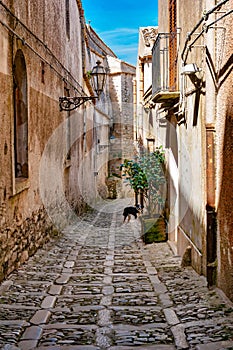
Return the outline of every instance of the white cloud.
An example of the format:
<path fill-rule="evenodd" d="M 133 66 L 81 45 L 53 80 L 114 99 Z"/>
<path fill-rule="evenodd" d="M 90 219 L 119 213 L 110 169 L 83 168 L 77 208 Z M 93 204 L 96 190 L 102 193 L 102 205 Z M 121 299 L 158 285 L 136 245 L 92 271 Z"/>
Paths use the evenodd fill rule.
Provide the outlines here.
<path fill-rule="evenodd" d="M 131 28 L 123 27 L 121 28 L 116 28 L 112 30 L 106 30 L 102 31 L 96 30 L 101 39 L 108 45 L 119 58 L 129 63 L 134 65 L 136 64 L 138 47 L 138 42 L 139 28 Z"/>
<path fill-rule="evenodd" d="M 121 54 L 124 53 L 122 54 L 133 52 L 137 52 L 137 46 L 133 45 L 113 45 L 112 48 L 115 53 Z"/>
<path fill-rule="evenodd" d="M 128 28 L 122 27 L 120 28 L 116 28 L 112 30 L 102 31 L 99 32 L 99 35 L 103 35 L 101 34 L 112 36 L 110 35 L 116 36 L 114 35 L 131 34 L 138 34 L 138 29 L 136 28 Z"/>
<path fill-rule="evenodd" d="M 129 37 L 131 41 L 132 39 L 137 42 L 138 38 L 138 29 L 132 28 L 116 28 L 116 29 L 108 31 L 102 31 L 98 32 L 99 36 L 105 40 L 109 40 L 120 41 L 125 39 L 129 40 Z"/>

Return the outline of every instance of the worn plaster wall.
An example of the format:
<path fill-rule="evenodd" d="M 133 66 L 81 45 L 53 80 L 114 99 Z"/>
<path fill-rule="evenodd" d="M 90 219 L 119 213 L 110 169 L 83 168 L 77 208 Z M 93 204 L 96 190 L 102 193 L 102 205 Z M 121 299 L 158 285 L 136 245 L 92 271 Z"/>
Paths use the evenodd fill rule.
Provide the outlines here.
<path fill-rule="evenodd" d="M 70 31 L 68 36 L 65 18 L 65 5 L 63 1 L 51 0 L 42 2 L 21 0 L 19 1 L 2 1 L 6 6 L 1 6 L 0 19 L 13 30 L 11 31 L 0 24 L 0 41 L 1 53 L 0 58 L 1 112 L 0 166 L 1 170 L 0 179 L 0 280 L 23 262 L 58 229 L 62 226 L 62 222 L 57 222 L 54 215 L 57 208 L 62 208 L 64 203 L 64 188 L 61 180 L 64 170 L 63 165 L 68 151 L 67 144 L 67 113 L 59 111 L 58 97 L 64 95 L 64 87 L 70 90 L 71 95 L 77 90 L 81 90 L 82 75 L 81 56 L 81 35 L 78 6 L 75 0 L 70 1 Z M 28 140 L 29 174 L 28 178 L 14 178 L 14 120 L 12 63 L 16 53 L 20 48 L 25 58 L 27 74 L 28 96 Z M 73 159 L 77 167 L 80 158 L 80 154 Z M 54 177 L 53 168 L 54 164 L 59 173 Z M 80 126 L 81 121 L 77 120 L 76 127 Z M 77 188 L 70 190 L 75 191 L 78 199 Z M 77 50 L 74 55 L 74 46 Z M 41 162 L 44 156 L 45 162 Z M 52 182 L 53 187 L 49 187 Z"/>
<path fill-rule="evenodd" d="M 113 118 L 112 111 L 112 104 L 115 103 L 111 100 L 110 91 L 110 82 L 109 75 L 107 74 L 104 90 L 101 94 L 98 99 L 96 99 L 92 117 L 93 123 L 92 128 L 93 138 L 93 142 L 91 151 L 93 155 L 93 183 L 95 187 L 95 197 L 98 204 L 99 200 L 107 198 L 109 196 L 107 183 L 109 166 L 109 145 L 110 127 Z M 109 68 L 108 57 L 116 58 L 116 56 L 113 52 L 101 39 L 91 26 L 87 25 L 87 31 L 89 47 L 85 56 L 89 57 L 89 65 L 90 69 L 95 66 L 97 61 L 100 61 L 102 65 L 108 74 Z"/>
<path fill-rule="evenodd" d="M 205 130 L 204 117 L 205 113 L 204 106 L 204 90 L 198 96 L 197 83 L 203 81 L 204 59 L 204 52 L 201 46 L 203 39 L 198 43 L 201 47 L 196 47 L 189 53 L 185 64 L 195 63 L 203 70 L 195 76 L 181 75 L 180 87 L 182 98 L 181 102 L 185 112 L 185 121 L 179 126 L 177 126 L 177 132 L 179 155 L 178 159 L 179 183 L 179 211 L 177 247 L 178 247 L 178 253 L 182 256 L 188 244 L 192 246 L 192 262 L 193 266 L 199 273 L 203 273 L 203 263 L 205 259 Z M 180 47 L 178 47 L 180 57 L 187 37 L 187 33 L 191 31 L 202 16 L 204 3 L 200 1 L 190 1 L 190 6 L 187 7 L 186 1 L 180 0 L 178 6 L 177 26 L 181 28 L 178 40 Z M 182 63 L 180 60 L 179 71 L 181 72 Z"/>
<path fill-rule="evenodd" d="M 158 14 L 159 32 L 162 33 L 168 33 L 169 31 L 169 20 L 168 22 L 169 14 L 169 0 L 159 0 L 158 3 Z"/>
<path fill-rule="evenodd" d="M 217 257 L 218 267 L 217 269 L 218 273 L 217 284 L 232 301 L 233 299 L 233 234 L 232 236 L 233 224 L 232 211 L 231 209 L 233 201 L 232 176 L 233 168 L 232 169 L 233 159 L 233 80 L 232 71 L 233 63 L 232 56 L 233 48 L 232 19 L 232 15 L 225 18 L 222 23 L 226 29 L 220 27 L 217 31 L 217 41 L 216 54 L 217 58 L 216 63 L 218 94 L 217 99 L 216 124 L 216 172 L 217 176 L 216 191 L 216 202 L 218 225 L 218 235 L 217 239 L 218 251 L 218 259 Z M 233 0 L 226 4 L 225 10 L 228 11 L 233 8 Z"/>
<path fill-rule="evenodd" d="M 198 1 L 190 0 L 188 6 L 186 0 L 178 0 L 176 3 L 176 10 L 174 24 L 176 23 L 177 63 L 177 75 L 178 87 L 180 94 L 179 108 L 182 109 L 185 116 L 181 124 L 177 124 L 177 115 L 173 114 L 173 110 L 164 112 L 162 106 L 157 121 L 161 130 L 165 127 L 166 135 L 161 137 L 166 147 L 168 147 L 167 154 L 168 168 L 170 172 L 170 178 L 168 186 L 168 192 L 170 207 L 170 216 L 168 228 L 169 232 L 169 239 L 177 242 L 178 253 L 182 256 L 187 246 L 191 244 L 192 248 L 192 261 L 193 265 L 199 272 L 203 272 L 203 260 L 205 260 L 205 158 L 204 154 L 205 150 L 204 97 L 203 99 L 204 91 L 197 102 L 196 85 L 197 81 L 192 79 L 193 77 L 181 75 L 181 68 L 183 64 L 181 58 L 181 54 L 188 34 L 193 28 L 202 16 L 204 8 L 203 0 Z M 170 33 L 169 20 L 169 1 L 158 1 L 159 33 Z M 195 63 L 200 66 L 205 62 L 203 50 L 201 45 L 190 50 L 186 63 Z M 163 117 L 166 117 L 165 124 L 163 126 Z M 202 79 L 201 75 L 197 77 Z"/>

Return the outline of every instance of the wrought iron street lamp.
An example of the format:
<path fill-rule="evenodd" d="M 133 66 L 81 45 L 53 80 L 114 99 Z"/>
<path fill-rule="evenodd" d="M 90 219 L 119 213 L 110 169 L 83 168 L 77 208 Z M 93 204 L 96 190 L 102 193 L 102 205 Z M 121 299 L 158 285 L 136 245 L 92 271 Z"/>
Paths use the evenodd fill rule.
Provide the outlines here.
<path fill-rule="evenodd" d="M 96 62 L 97 65 L 93 67 L 93 68 L 90 74 L 91 78 L 92 86 L 97 96 L 86 96 L 64 97 L 60 97 L 59 100 L 60 111 L 71 111 L 77 108 L 86 102 L 90 100 L 94 100 L 99 98 L 100 95 L 103 91 L 106 79 L 106 72 L 103 66 L 99 65 L 102 63 L 99 61 Z"/>
<path fill-rule="evenodd" d="M 96 62 L 97 65 L 93 67 L 91 74 L 92 86 L 97 95 L 98 98 L 103 91 L 106 79 L 106 72 L 103 66 L 100 65 L 101 62 L 99 61 Z"/>

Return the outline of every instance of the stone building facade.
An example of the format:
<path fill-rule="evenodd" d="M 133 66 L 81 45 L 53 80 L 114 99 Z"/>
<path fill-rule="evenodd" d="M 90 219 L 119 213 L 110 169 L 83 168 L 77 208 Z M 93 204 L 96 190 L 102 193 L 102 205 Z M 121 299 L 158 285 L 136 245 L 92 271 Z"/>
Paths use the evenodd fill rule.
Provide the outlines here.
<path fill-rule="evenodd" d="M 113 113 L 109 77 L 100 99 L 92 99 L 72 111 L 60 110 L 59 97 L 95 96 L 88 74 L 99 59 L 106 70 L 110 70 L 108 56 L 117 59 L 115 55 L 90 27 L 86 25 L 81 0 L 63 1 L 59 0 L 31 1 L 27 0 L 11 1 L 5 0 L 0 2 L 0 74 L 1 130 L 0 147 L 1 151 L 0 166 L 0 280 L 25 261 L 47 240 L 75 219 L 89 207 L 95 206 L 97 200 L 108 196 L 108 187 L 106 181 L 108 177 L 109 141 Z"/>
<path fill-rule="evenodd" d="M 24 0 L 20 1 L 6 1 L 0 3 L 0 36 L 1 56 L 0 60 L 1 80 L 1 135 L 0 145 L 1 149 L 0 166 L 1 170 L 0 187 L 1 226 L 0 241 L 0 279 L 24 262 L 57 228 L 51 219 L 50 213 L 55 209 L 55 200 L 59 204 L 60 189 L 57 181 L 54 186 L 53 201 L 48 198 L 41 198 L 48 196 L 45 185 L 51 183 L 49 171 L 54 158 L 48 147 L 47 161 L 51 155 L 50 162 L 41 170 L 41 160 L 48 142 L 61 123 L 65 126 L 67 116 L 59 111 L 58 98 L 70 90 L 70 93 L 84 93 L 82 86 L 82 47 L 80 17 L 81 3 L 74 1 L 69 3 L 54 0 L 42 2 Z M 57 147 L 57 156 L 68 152 L 67 145 L 67 137 L 59 139 L 55 137 L 53 141 Z M 74 46 L 78 49 L 76 59 L 72 59 Z M 61 133 L 68 135 L 67 129 Z M 44 203 L 47 199 L 47 209 Z M 60 165 L 61 159 L 56 163 Z"/>
<path fill-rule="evenodd" d="M 125 62 L 113 57 L 108 56 L 109 74 L 109 88 L 112 105 L 112 115 L 110 133 L 110 143 L 109 166 L 109 177 L 108 182 L 110 190 L 110 195 L 112 198 L 128 196 L 130 192 L 119 177 L 121 173 L 119 168 L 124 159 L 131 157 L 134 151 L 133 126 L 133 113 L 134 109 L 133 100 L 133 81 L 135 77 L 135 67 Z"/>
<path fill-rule="evenodd" d="M 136 95 L 135 104 L 135 119 L 134 123 L 135 127 L 135 136 L 136 140 L 140 140 L 143 144 L 146 149 L 153 148 L 155 144 L 154 131 L 153 126 L 151 120 L 151 114 L 155 110 L 152 110 L 147 102 L 151 100 L 152 87 L 152 48 L 157 36 L 158 31 L 157 27 L 148 26 L 139 28 L 138 54 L 137 61 L 136 75 L 135 84 Z"/>
<path fill-rule="evenodd" d="M 231 213 L 231 208 L 233 201 L 232 176 L 233 152 L 233 75 L 232 71 L 233 63 L 233 34 L 231 29 L 233 16 L 228 14 L 233 8 L 233 1 L 229 1 L 223 7 L 219 9 L 219 13 L 216 17 L 221 17 L 226 12 L 226 17 L 220 22 L 223 26 L 216 24 L 216 45 L 215 50 L 216 54 L 215 59 L 215 66 L 211 69 L 217 72 L 216 80 L 212 82 L 217 92 L 217 96 L 214 95 L 215 107 L 216 105 L 214 123 L 215 128 L 214 132 L 215 138 L 214 161 L 215 159 L 214 170 L 215 177 L 213 186 L 216 191 L 214 201 L 214 211 L 217 221 L 217 225 L 216 250 L 215 255 L 217 259 L 217 283 L 233 301 L 233 238 L 232 234 L 233 228 L 233 219 Z"/>
<path fill-rule="evenodd" d="M 164 135 L 164 126 L 166 131 L 164 142 L 167 154 L 168 182 L 168 196 L 170 208 L 169 228 L 169 239 L 177 245 L 178 254 L 183 255 L 187 248 L 191 247 L 191 259 L 193 267 L 201 274 L 205 275 L 209 286 L 216 285 L 224 291 L 229 298 L 233 300 L 233 285 L 232 266 L 233 262 L 232 229 L 232 220 L 230 212 L 232 198 L 230 169 L 232 162 L 232 36 L 231 26 L 233 1 L 229 0 L 218 1 L 210 0 L 189 1 L 189 7 L 185 0 L 160 0 L 159 5 L 159 19 L 158 34 L 152 50 L 152 94 L 150 99 L 151 107 L 156 113 L 153 117 L 155 138 Z M 162 126 L 158 124 L 163 120 Z"/>

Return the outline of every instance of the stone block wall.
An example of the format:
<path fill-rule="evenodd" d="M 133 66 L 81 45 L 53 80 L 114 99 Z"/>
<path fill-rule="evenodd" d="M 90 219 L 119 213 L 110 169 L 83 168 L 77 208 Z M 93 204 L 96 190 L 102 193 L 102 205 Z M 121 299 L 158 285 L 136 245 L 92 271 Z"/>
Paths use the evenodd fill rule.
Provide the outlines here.
<path fill-rule="evenodd" d="M 51 195 L 51 188 L 46 187 L 46 179 L 43 175 L 51 178 L 51 168 L 61 160 L 61 154 L 68 152 L 68 123 L 65 123 L 69 116 L 67 112 L 61 112 L 59 108 L 59 97 L 64 95 L 68 90 L 71 96 L 81 88 L 82 76 L 81 33 L 80 14 L 78 5 L 79 1 L 70 1 L 70 34 L 66 25 L 66 5 L 64 1 L 58 0 L 46 0 L 42 2 L 19 0 L 15 1 L 5 1 L 0 3 L 0 92 L 0 102 L 2 107 L 0 111 L 0 129 L 1 133 L 0 144 L 0 273 L 0 281 L 23 263 L 41 246 L 53 235 L 58 232 L 47 213 L 46 205 L 42 197 L 41 187 L 44 181 L 44 197 L 52 195 L 54 200 L 50 202 L 56 212 L 58 200 L 55 190 Z M 15 114 L 16 110 L 14 96 L 14 68 L 13 63 L 19 51 L 23 54 L 25 64 L 27 88 L 23 90 L 27 95 L 25 99 L 28 105 L 26 116 L 28 127 L 27 143 L 28 159 L 28 172 L 25 177 L 15 173 Z M 48 160 L 41 175 L 41 161 L 47 145 L 49 149 Z M 74 208 L 79 205 L 78 201 L 77 188 L 72 187 L 70 191 L 77 202 L 72 203 Z M 80 151 L 79 157 L 72 157 L 73 168 L 76 168 L 82 155 Z M 50 142 L 56 134 L 64 135 L 54 143 Z M 82 119 L 77 115 L 79 128 L 81 128 Z M 59 170 L 63 176 L 63 164 Z M 55 158 L 56 149 L 60 157 Z M 58 131 L 64 129 L 63 134 Z M 77 142 L 79 147 L 80 142 L 78 138 Z M 23 69 L 18 65 L 18 70 Z"/>
<path fill-rule="evenodd" d="M 40 246 L 41 246 L 53 236 L 58 234 L 58 232 L 51 223 L 44 209 L 42 208 L 32 213 L 31 216 L 23 220 L 20 215 L 16 215 L 12 223 L 7 223 L 5 218 L 6 212 L 6 207 L 3 202 L 0 206 L 0 222 L 1 226 L 0 231 L 0 282 L 15 269 L 19 268 L 19 266 L 28 260 L 29 256 L 32 256 Z"/>

